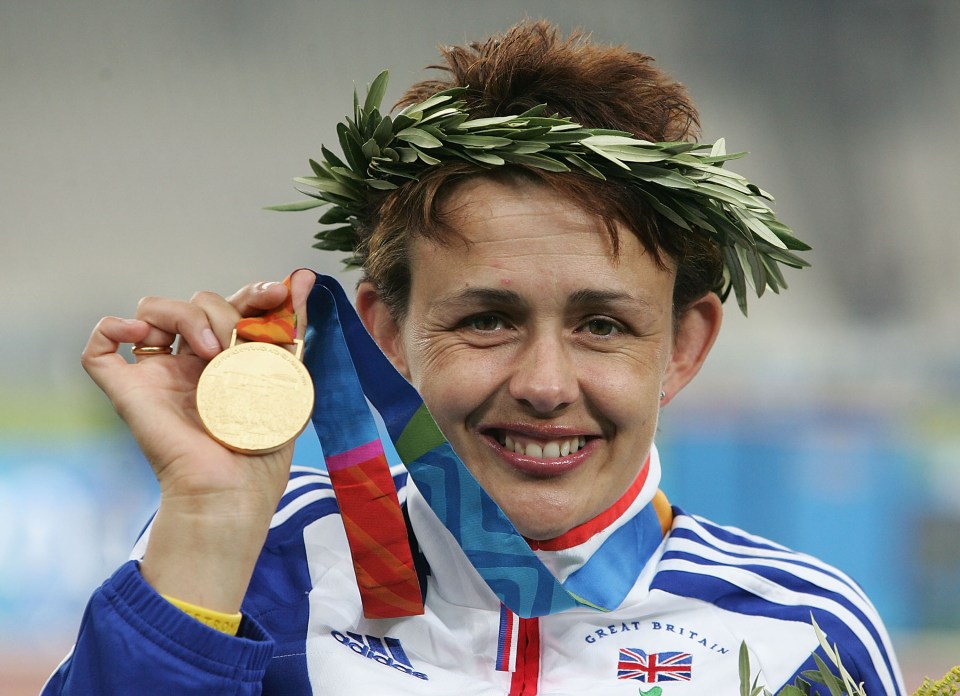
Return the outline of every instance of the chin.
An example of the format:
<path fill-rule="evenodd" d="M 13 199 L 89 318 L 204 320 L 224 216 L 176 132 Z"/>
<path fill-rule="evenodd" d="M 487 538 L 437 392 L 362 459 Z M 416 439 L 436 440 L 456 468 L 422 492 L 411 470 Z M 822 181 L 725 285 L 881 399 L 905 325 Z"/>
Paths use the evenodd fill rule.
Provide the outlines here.
<path fill-rule="evenodd" d="M 513 501 L 512 505 L 500 505 L 519 533 L 528 539 L 540 541 L 555 539 L 579 524 L 579 521 L 571 511 L 554 509 L 554 503 L 540 499 L 537 500 Z"/>
<path fill-rule="evenodd" d="M 528 533 L 518 529 L 523 537 L 533 542 L 544 542 L 556 539 L 573 527 L 569 527 L 557 528 L 553 530 L 546 530 L 532 531 Z"/>

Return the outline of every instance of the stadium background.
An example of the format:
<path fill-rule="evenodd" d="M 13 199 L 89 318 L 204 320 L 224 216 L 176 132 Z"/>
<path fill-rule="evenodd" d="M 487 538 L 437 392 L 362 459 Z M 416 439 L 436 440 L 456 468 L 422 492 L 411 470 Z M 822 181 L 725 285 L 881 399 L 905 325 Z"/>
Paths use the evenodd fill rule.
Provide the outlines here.
<path fill-rule="evenodd" d="M 296 199 L 290 177 L 307 172 L 306 158 L 335 140 L 334 125 L 348 111 L 354 81 L 362 88 L 385 66 L 393 72 L 388 101 L 435 59 L 437 45 L 482 37 L 530 15 L 592 30 L 596 38 L 647 52 L 687 86 L 701 109 L 705 141 L 725 136 L 730 150 L 751 149 L 737 169 L 778 195 L 777 213 L 813 245 L 813 269 L 788 274 L 789 293 L 752 302 L 749 322 L 730 306 L 720 341 L 700 378 L 664 414 L 659 441 L 666 465 L 664 486 L 675 504 L 813 553 L 843 568 L 866 587 L 892 630 L 912 689 L 924 674 L 936 677 L 960 661 L 960 324 L 958 125 L 960 121 L 960 2 L 924 0 L 896 2 L 636 1 L 335 2 L 3 0 L 0 5 L 0 290 L 5 313 L 0 374 L 0 693 L 34 693 L 72 643 L 88 593 L 122 560 L 157 500 L 152 478 L 99 392 L 86 380 L 77 359 L 90 329 L 102 314 L 130 315 L 142 294 L 188 297 L 201 288 L 225 293 L 251 280 L 279 278 L 300 264 L 338 273 L 337 256 L 310 251 L 314 217 L 264 212 L 261 206 Z M 313 449 L 305 444 L 296 457 L 309 464 Z"/>

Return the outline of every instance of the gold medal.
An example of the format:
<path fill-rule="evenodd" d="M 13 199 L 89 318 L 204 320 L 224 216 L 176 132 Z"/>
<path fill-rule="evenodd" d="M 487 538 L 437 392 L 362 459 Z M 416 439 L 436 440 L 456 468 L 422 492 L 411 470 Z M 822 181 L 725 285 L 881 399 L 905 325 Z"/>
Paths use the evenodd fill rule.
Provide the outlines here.
<path fill-rule="evenodd" d="M 237 331 L 234 330 L 230 346 L 209 362 L 199 379 L 196 396 L 199 416 L 209 435 L 230 450 L 247 454 L 266 454 L 279 449 L 299 435 L 309 421 L 314 402 L 314 388 L 309 374 L 301 360 L 303 341 L 294 339 L 296 354 L 279 345 L 256 341 L 237 344 Z"/>

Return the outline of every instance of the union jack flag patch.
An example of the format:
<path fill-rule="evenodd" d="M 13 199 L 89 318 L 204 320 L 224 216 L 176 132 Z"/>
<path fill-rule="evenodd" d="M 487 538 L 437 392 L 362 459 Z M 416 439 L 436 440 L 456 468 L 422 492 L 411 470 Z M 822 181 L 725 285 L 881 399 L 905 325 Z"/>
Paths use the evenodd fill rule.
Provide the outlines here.
<path fill-rule="evenodd" d="M 618 671 L 618 679 L 623 680 L 631 679 L 646 683 L 651 683 L 671 681 L 690 681 L 692 677 L 692 665 L 693 659 L 691 654 L 682 652 L 664 652 L 647 654 L 642 650 L 634 648 L 621 648 L 619 652 Z"/>

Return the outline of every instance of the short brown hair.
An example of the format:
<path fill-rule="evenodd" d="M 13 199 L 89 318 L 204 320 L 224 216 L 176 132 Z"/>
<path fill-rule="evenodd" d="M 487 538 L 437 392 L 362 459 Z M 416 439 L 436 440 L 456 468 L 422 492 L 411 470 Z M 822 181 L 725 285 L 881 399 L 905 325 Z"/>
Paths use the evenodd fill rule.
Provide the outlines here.
<path fill-rule="evenodd" d="M 563 39 L 556 27 L 543 20 L 522 23 L 497 36 L 465 46 L 442 47 L 443 64 L 430 66 L 448 73 L 445 78 L 422 81 L 410 87 L 397 106 L 417 103 L 438 92 L 453 87 L 466 87 L 464 98 L 472 118 L 518 114 L 544 103 L 548 112 L 571 118 L 585 127 L 621 130 L 651 142 L 695 140 L 699 129 L 698 115 L 683 86 L 652 65 L 652 57 L 620 47 L 595 44 L 580 30 Z M 410 287 L 409 242 L 416 235 L 445 244 L 455 233 L 441 211 L 445 193 L 455 183 L 471 176 L 505 176 L 466 162 L 445 162 L 391 193 L 371 193 L 368 215 L 364 215 L 357 255 L 363 265 L 365 280 L 371 280 L 397 320 L 404 316 Z M 557 190 L 603 221 L 616 256 L 619 246 L 615 220 L 629 228 L 659 263 L 665 266 L 665 256 L 678 267 L 674 295 L 674 310 L 677 314 L 705 293 L 721 289 L 722 265 L 719 247 L 706 237 L 681 230 L 652 211 L 630 184 L 609 180 L 603 181 L 578 172 L 556 173 L 516 166 L 511 174 L 531 177 Z"/>

